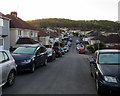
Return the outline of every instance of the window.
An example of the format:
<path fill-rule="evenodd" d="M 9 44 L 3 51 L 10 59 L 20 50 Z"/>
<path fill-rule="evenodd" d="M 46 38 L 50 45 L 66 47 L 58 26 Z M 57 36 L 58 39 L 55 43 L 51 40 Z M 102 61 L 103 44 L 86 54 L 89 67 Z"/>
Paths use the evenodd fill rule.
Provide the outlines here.
<path fill-rule="evenodd" d="M 3 53 L 4 59 L 5 61 L 9 60 L 9 59 L 8 55 L 4 52 Z"/>
<path fill-rule="evenodd" d="M 22 31 L 20 30 L 18 30 L 18 36 L 21 36 L 22 35 Z"/>
<path fill-rule="evenodd" d="M 34 37 L 34 32 L 31 32 L 31 37 Z"/>
<path fill-rule="evenodd" d="M 43 47 L 40 48 L 40 53 L 42 53 L 46 51 L 47 50 Z"/>
<path fill-rule="evenodd" d="M 36 49 L 35 47 L 19 47 L 12 53 L 17 54 L 34 54 L 34 53 Z"/>
<path fill-rule="evenodd" d="M 120 64 L 120 61 L 119 56 L 120 58 L 120 53 L 114 53 L 116 52 L 112 53 L 103 53 L 99 55 L 99 64 Z"/>
<path fill-rule="evenodd" d="M 0 46 L 3 46 L 3 39 L 0 39 Z"/>
<path fill-rule="evenodd" d="M 0 26 L 3 26 L 3 19 L 0 18 Z"/>
<path fill-rule="evenodd" d="M 9 59 L 8 55 L 4 52 L 1 51 L 0 54 L 0 63 L 4 62 L 9 60 Z"/>
<path fill-rule="evenodd" d="M 3 54 L 4 53 L 0 52 L 0 62 L 1 64 L 4 59 Z"/>

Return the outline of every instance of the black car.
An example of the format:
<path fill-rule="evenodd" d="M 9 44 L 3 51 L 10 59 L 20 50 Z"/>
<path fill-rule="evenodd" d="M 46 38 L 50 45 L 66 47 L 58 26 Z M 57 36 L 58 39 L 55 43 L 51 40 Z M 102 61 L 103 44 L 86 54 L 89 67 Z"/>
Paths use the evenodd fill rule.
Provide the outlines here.
<path fill-rule="evenodd" d="M 62 52 L 60 48 L 56 47 L 57 48 L 52 48 L 55 50 L 56 56 L 57 57 L 62 57 Z"/>
<path fill-rule="evenodd" d="M 47 48 L 47 60 L 52 62 L 52 61 L 56 59 L 56 57 L 55 54 L 56 56 L 55 50 L 51 48 Z"/>
<path fill-rule="evenodd" d="M 12 54 L 13 58 L 14 58 L 17 65 L 17 69 L 18 71 L 29 70 L 32 72 L 34 72 L 36 67 L 40 66 L 41 65 L 46 65 L 47 63 L 47 52 L 45 47 L 41 45 L 37 44 L 33 45 L 24 45 L 17 48 Z"/>
<path fill-rule="evenodd" d="M 120 58 L 119 60 L 120 54 L 120 50 L 111 50 L 107 49 L 109 50 L 100 50 L 96 51 L 92 59 L 94 59 L 90 61 L 90 65 L 91 75 L 95 80 L 97 92 L 100 94 L 106 94 L 106 93 L 108 94 L 112 92 L 113 93 L 119 93 L 120 95 Z"/>

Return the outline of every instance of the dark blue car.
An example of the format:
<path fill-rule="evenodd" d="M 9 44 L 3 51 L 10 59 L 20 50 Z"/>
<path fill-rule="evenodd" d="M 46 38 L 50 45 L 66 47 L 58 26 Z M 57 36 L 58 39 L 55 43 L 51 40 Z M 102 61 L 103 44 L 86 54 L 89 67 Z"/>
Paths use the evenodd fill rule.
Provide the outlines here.
<path fill-rule="evenodd" d="M 17 48 L 12 54 L 12 55 L 15 60 L 17 65 L 17 69 L 18 71 L 29 70 L 32 72 L 34 72 L 36 67 L 40 66 L 41 65 L 46 65 L 47 63 L 47 52 L 45 47 L 41 45 L 37 44 L 33 45 L 24 45 Z"/>
<path fill-rule="evenodd" d="M 100 94 L 110 94 L 112 91 L 112 93 L 116 93 L 120 94 L 120 58 L 119 60 L 120 54 L 120 50 L 112 50 L 106 49 L 108 50 L 100 50 L 96 51 L 93 57 L 93 60 L 90 61 L 90 65 L 91 75 L 95 80 L 97 92 Z"/>

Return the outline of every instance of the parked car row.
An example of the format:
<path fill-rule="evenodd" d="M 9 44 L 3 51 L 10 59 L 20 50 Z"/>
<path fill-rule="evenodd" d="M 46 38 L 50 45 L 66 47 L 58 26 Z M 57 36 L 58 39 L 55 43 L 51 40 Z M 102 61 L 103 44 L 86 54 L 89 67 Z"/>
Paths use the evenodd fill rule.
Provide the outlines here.
<path fill-rule="evenodd" d="M 8 51 L 4 50 L 0 50 L 0 75 L 2 79 L 2 81 L 0 78 L 0 87 L 2 87 L 4 85 L 10 86 L 14 84 L 15 80 L 15 77 L 17 72 L 26 71 L 26 70 L 31 72 L 32 73 L 34 72 L 36 68 L 42 65 L 42 66 L 46 66 L 49 61 L 51 61 L 51 62 L 57 58 L 55 57 L 60 57 L 69 51 L 68 49 L 69 49 L 67 45 L 65 47 L 57 48 L 47 48 L 42 45 L 38 44 L 28 45 L 28 44 L 26 45 L 22 45 L 20 46 L 15 50 L 11 53 Z"/>

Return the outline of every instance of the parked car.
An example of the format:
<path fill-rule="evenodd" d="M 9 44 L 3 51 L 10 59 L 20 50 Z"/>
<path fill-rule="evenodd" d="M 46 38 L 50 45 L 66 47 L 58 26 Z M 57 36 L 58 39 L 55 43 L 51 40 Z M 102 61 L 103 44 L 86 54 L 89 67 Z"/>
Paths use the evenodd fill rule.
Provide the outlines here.
<path fill-rule="evenodd" d="M 81 43 L 80 42 L 79 40 L 76 40 L 76 45 Z"/>
<path fill-rule="evenodd" d="M 62 57 L 62 53 L 60 48 L 56 47 L 57 48 L 54 48 L 56 55 L 56 57 Z"/>
<path fill-rule="evenodd" d="M 69 42 L 68 40 L 67 44 L 70 48 L 72 44 L 70 41 Z"/>
<path fill-rule="evenodd" d="M 32 44 L 34 45 L 24 45 L 17 48 L 12 54 L 12 55 L 14 58 L 16 62 L 18 71 L 29 70 L 32 72 L 34 72 L 36 67 L 41 66 L 39 65 L 44 65 L 44 67 L 47 63 L 47 52 L 45 47 L 41 45 L 37 44 Z"/>
<path fill-rule="evenodd" d="M 109 94 L 111 92 L 119 92 L 120 94 L 120 58 L 119 60 L 120 54 L 120 50 L 111 50 L 107 49 L 109 50 L 100 50 L 96 51 L 92 59 L 94 59 L 90 61 L 90 65 L 91 75 L 95 80 L 97 92 L 100 94 L 108 93 Z"/>
<path fill-rule="evenodd" d="M 9 51 L 5 50 L 0 50 L 0 72 L 1 70 L 0 75 L 0 79 L 1 77 L 0 82 L 0 87 L 2 87 L 5 83 L 8 87 L 9 86 L 13 85 L 15 81 L 16 69 L 16 65 L 15 61 L 11 55 Z"/>
<path fill-rule="evenodd" d="M 61 47 L 60 49 L 62 53 L 62 55 L 66 55 L 65 54 L 64 48 Z"/>
<path fill-rule="evenodd" d="M 56 56 L 55 50 L 51 48 L 47 48 L 47 60 L 52 62 L 52 61 L 56 59 L 56 57 L 55 54 Z"/>
<path fill-rule="evenodd" d="M 85 54 L 86 52 L 85 48 L 80 48 L 77 50 L 79 54 Z"/>
<path fill-rule="evenodd" d="M 69 52 L 69 46 L 67 45 L 65 45 L 64 48 L 65 53 Z"/>

